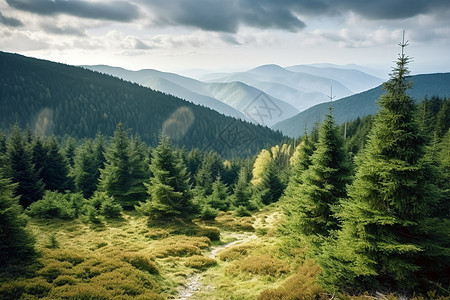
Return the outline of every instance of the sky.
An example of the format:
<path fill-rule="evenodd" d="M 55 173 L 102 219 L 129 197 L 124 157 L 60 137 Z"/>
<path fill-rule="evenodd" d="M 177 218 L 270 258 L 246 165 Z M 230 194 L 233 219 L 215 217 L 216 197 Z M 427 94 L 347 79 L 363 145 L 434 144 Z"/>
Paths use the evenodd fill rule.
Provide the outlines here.
<path fill-rule="evenodd" d="M 442 72 L 450 72 L 450 0 L 382 0 L 372 1 L 350 0 L 134 0 L 130 1 L 112 0 L 0 0 L 0 50 L 75 65 L 88 65 L 103 64 L 135 70 L 148 68 L 194 75 L 197 69 L 216 71 L 230 71 L 243 70 L 265 64 L 275 64 L 289 66 L 301 64 L 328 63 L 341 65 L 356 64 L 371 67 L 373 72 L 377 71 L 379 76 L 386 76 L 397 57 L 403 30 L 409 43 L 406 52 L 413 60 L 410 67 L 412 74 Z"/>

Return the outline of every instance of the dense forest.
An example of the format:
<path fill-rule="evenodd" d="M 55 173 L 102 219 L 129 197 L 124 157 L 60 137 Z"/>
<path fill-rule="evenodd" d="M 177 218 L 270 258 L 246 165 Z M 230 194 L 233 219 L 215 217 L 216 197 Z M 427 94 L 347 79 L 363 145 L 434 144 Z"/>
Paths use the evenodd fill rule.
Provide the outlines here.
<path fill-rule="evenodd" d="M 7 128 L 13 123 L 18 123 L 24 126 L 28 126 L 42 135 L 55 135 L 60 138 L 66 135 L 76 138 L 95 137 L 98 132 L 108 136 L 113 134 L 116 125 L 120 122 L 140 135 L 143 141 L 156 147 L 160 133 L 170 136 L 173 143 L 190 149 L 194 147 L 209 151 L 214 150 L 227 157 L 240 157 L 253 155 L 263 147 L 280 143 L 284 138 L 282 134 L 261 126 L 224 116 L 215 111 L 151 89 L 107 75 L 85 69 L 22 56 L 15 54 L 0 52 L 0 128 Z"/>
<path fill-rule="evenodd" d="M 433 97 L 416 104 L 406 92 L 412 85 L 408 80 L 408 57 L 404 55 L 403 50 L 379 100 L 380 110 L 377 114 L 336 126 L 331 106 L 324 121 L 311 132 L 299 138 L 262 149 L 253 157 L 227 159 L 217 152 L 174 145 L 168 136 L 159 133 L 157 144 L 148 143 L 125 124 L 117 123 L 111 136 L 99 134 L 90 138 L 42 136 L 38 130 L 14 125 L 0 135 L 0 219 L 2 244 L 0 248 L 0 294 L 6 299 L 159 299 L 179 297 L 179 286 L 189 287 L 186 281 L 206 273 L 209 288 L 201 291 L 200 299 L 300 299 L 359 298 L 380 294 L 391 299 L 405 295 L 417 299 L 448 299 L 450 277 L 450 101 L 446 98 Z M 225 247 L 216 257 L 205 249 Z M 233 245 L 233 240 L 223 241 L 224 237 L 237 239 L 243 237 L 244 243 Z"/>

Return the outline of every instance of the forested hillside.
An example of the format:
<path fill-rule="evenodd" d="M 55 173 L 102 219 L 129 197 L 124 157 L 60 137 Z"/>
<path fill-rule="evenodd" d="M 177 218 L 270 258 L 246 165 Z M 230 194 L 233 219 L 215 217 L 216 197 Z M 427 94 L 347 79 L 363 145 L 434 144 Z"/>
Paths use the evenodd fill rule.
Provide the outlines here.
<path fill-rule="evenodd" d="M 264 146 L 278 143 L 283 139 L 282 135 L 267 128 L 227 117 L 207 108 L 195 105 L 184 100 L 106 75 L 101 74 L 81 68 L 0 52 L 0 128 L 7 129 L 15 122 L 24 126 L 28 125 L 42 135 L 54 134 L 58 136 L 70 135 L 75 138 L 94 137 L 100 131 L 106 135 L 111 135 L 120 121 L 125 127 L 133 129 L 148 145 L 156 145 L 160 134 L 163 133 L 169 136 L 174 144 L 190 148 L 195 147 L 206 150 L 215 150 L 227 157 L 253 155 Z"/>

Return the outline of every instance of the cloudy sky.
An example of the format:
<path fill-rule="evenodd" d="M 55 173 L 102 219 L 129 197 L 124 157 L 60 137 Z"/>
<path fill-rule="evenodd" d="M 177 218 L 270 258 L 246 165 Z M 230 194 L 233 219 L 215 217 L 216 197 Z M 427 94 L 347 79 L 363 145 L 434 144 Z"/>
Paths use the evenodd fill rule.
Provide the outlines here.
<path fill-rule="evenodd" d="M 105 64 L 133 69 L 153 68 L 165 71 L 179 71 L 184 69 L 237 70 L 272 63 L 284 66 L 314 63 L 357 64 L 380 68 L 382 72 L 388 72 L 399 51 L 397 44 L 401 39 L 403 29 L 410 44 L 406 52 L 415 59 L 410 66 L 412 73 L 450 72 L 450 0 L 380 0 L 372 1 L 350 0 L 98 0 L 0 0 L 0 50 L 72 64 Z"/>

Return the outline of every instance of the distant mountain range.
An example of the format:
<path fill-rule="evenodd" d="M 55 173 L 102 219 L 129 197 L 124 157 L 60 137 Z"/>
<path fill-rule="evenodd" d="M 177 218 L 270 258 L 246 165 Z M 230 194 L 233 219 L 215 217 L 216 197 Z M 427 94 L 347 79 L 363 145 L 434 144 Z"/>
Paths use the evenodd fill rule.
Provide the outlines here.
<path fill-rule="evenodd" d="M 264 65 L 244 72 L 207 74 L 198 80 L 172 73 L 168 73 L 150 69 L 137 71 L 132 71 L 120 68 L 101 65 L 83 67 L 130 81 L 161 91 L 216 110 L 224 114 L 263 125 L 270 126 L 289 118 L 306 109 L 318 103 L 326 102 L 330 94 L 330 88 L 333 87 L 333 95 L 336 99 L 362 91 L 380 84 L 382 80 L 358 70 L 329 65 L 323 66 L 300 65 L 284 68 L 277 65 Z"/>
<path fill-rule="evenodd" d="M 311 130 L 314 125 L 321 122 L 325 114 L 329 112 L 329 107 L 332 106 L 333 116 L 338 124 L 371 114 L 375 114 L 379 108 L 376 102 L 384 92 L 381 85 L 377 87 L 336 101 L 318 104 L 300 113 L 293 117 L 275 124 L 272 128 L 281 131 L 285 134 L 292 137 L 297 137 L 303 134 L 305 130 Z M 424 74 L 412 76 L 409 79 L 413 84 L 412 88 L 408 90 L 408 94 L 418 103 L 426 97 L 431 97 L 435 96 L 444 97 L 450 97 L 450 73 L 438 73 L 436 74 Z"/>
<path fill-rule="evenodd" d="M 0 130 L 7 130 L 13 123 L 18 123 L 22 126 L 28 126 L 42 135 L 55 135 L 61 137 L 68 135 L 77 138 L 94 137 L 99 130 L 105 135 L 111 136 L 119 122 L 140 135 L 142 139 L 150 145 L 156 146 L 160 134 L 168 135 L 174 144 L 191 148 L 195 147 L 206 151 L 214 150 L 226 157 L 242 157 L 256 154 L 264 147 L 281 143 L 285 136 L 266 127 L 229 117 L 209 108 L 196 105 L 185 100 L 107 75 L 82 68 L 27 57 L 0 51 Z"/>

